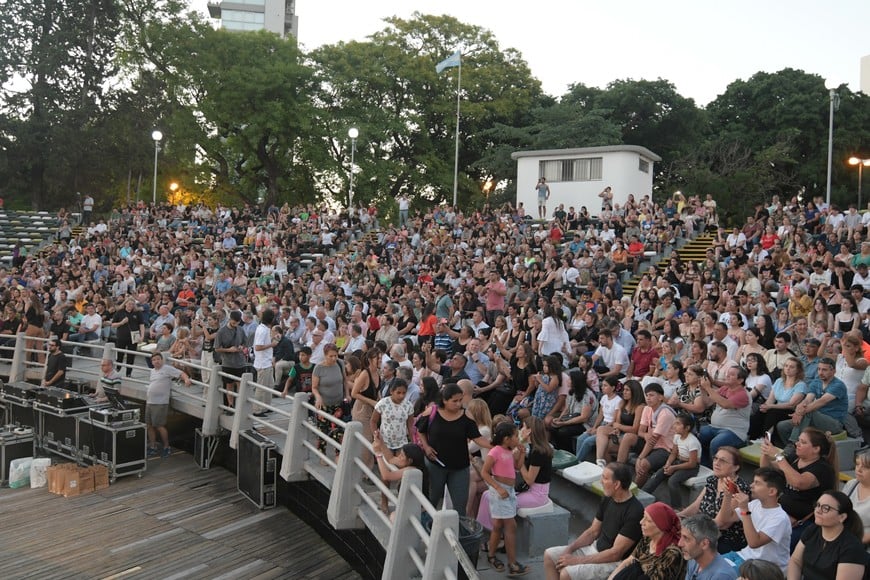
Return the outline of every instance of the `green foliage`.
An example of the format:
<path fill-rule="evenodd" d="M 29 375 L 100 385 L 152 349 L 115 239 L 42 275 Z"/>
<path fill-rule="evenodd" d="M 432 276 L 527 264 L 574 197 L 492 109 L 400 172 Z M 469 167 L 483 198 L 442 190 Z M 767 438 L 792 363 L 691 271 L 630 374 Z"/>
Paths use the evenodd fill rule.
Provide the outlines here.
<path fill-rule="evenodd" d="M 320 85 L 318 101 L 321 106 L 320 123 L 333 156 L 330 176 L 339 178 L 325 185 L 337 198 L 342 200 L 349 163 L 349 141 L 344 137 L 351 125 L 360 129 L 357 162 L 359 179 L 354 186 L 360 200 L 389 199 L 404 191 L 418 203 L 447 200 L 452 198 L 458 68 L 451 68 L 438 75 L 434 65 L 462 47 L 459 198 L 461 205 L 479 191 L 480 183 L 494 172 L 486 162 L 492 148 L 500 146 L 489 130 L 499 125 L 512 126 L 523 120 L 540 95 L 540 85 L 515 50 L 501 49 L 490 31 L 461 23 L 452 17 L 414 14 L 410 20 L 386 18 L 387 27 L 364 42 L 341 43 L 318 49 L 311 55 L 317 66 Z M 515 174 L 515 169 L 503 165 L 498 168 Z"/>
<path fill-rule="evenodd" d="M 39 207 L 46 200 L 63 203 L 74 198 L 74 192 L 92 179 L 94 173 L 90 169 L 101 156 L 100 135 L 96 128 L 104 95 L 103 83 L 115 72 L 112 58 L 120 16 L 113 1 L 55 0 L 8 0 L 0 4 L 0 39 L 4 48 L 0 55 L 0 146 L 3 152 L 0 178 L 12 192 L 28 192 L 33 207 Z"/>
<path fill-rule="evenodd" d="M 662 157 L 655 176 L 655 192 L 661 198 L 680 188 L 685 194 L 714 194 L 725 219 L 742 220 L 756 200 L 797 194 L 824 196 L 829 98 L 821 77 L 792 69 L 735 80 L 705 111 L 664 80 L 615 80 L 603 89 L 574 83 L 559 99 L 544 94 L 519 52 L 501 46 L 490 31 L 446 16 L 414 14 L 408 19 L 386 18 L 383 29 L 361 42 L 342 42 L 302 54 L 293 39 L 284 40 L 267 33 L 230 33 L 215 29 L 181 0 L 0 0 L 0 170 L 6 203 L 37 207 L 71 205 L 77 191 L 96 194 L 99 210 L 135 197 L 151 199 L 154 146 L 149 133 L 157 127 L 165 134 L 159 158 L 158 195 L 162 199 L 170 181 L 177 180 L 196 195 L 234 203 L 329 202 L 346 205 L 351 167 L 348 128 L 357 127 L 354 184 L 356 201 L 389 211 L 400 191 L 410 195 L 416 208 L 452 199 L 458 67 L 437 74 L 434 66 L 458 48 L 462 50 L 458 193 L 460 206 L 495 204 L 515 198 L 516 163 L 509 156 L 516 151 L 624 144 L 643 145 Z M 840 87 L 834 134 L 833 201 L 852 202 L 858 175 L 845 161 L 850 155 L 870 156 L 870 97 Z M 488 199 L 480 191 L 488 179 L 496 185 Z"/>

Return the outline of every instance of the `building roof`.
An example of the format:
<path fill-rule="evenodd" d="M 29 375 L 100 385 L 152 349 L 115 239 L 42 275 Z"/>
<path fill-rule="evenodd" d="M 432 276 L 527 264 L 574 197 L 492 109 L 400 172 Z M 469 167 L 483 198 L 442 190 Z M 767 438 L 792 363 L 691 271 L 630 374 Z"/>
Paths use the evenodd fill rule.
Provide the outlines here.
<path fill-rule="evenodd" d="M 575 148 L 527 151 L 516 151 L 511 154 L 511 158 L 514 160 L 525 157 L 542 157 L 572 155 L 585 155 L 616 152 L 633 152 L 648 158 L 655 162 L 662 161 L 660 157 L 651 151 L 644 147 L 635 145 L 613 145 L 611 146 L 585 147 Z"/>

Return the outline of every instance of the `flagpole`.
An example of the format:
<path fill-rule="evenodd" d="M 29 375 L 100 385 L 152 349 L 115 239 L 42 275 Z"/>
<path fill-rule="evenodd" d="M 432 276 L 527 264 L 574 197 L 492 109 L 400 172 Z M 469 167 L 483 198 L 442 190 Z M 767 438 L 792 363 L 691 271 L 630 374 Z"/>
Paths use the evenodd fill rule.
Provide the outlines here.
<path fill-rule="evenodd" d="M 454 170 L 453 189 L 453 207 L 456 208 L 457 204 L 457 193 L 458 171 L 459 136 L 460 120 L 460 104 L 461 82 L 461 56 L 460 58 L 458 68 L 457 91 L 457 107 L 456 118 L 455 151 Z"/>

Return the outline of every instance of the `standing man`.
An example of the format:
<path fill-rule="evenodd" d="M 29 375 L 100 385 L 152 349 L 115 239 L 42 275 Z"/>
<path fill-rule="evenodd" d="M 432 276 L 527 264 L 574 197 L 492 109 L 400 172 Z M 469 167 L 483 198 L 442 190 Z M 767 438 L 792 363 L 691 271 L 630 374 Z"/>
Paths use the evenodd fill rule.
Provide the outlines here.
<path fill-rule="evenodd" d="M 401 193 L 397 199 L 399 212 L 399 227 L 401 228 L 406 225 L 408 221 L 409 213 L 410 200 L 405 193 Z"/>
<path fill-rule="evenodd" d="M 81 219 L 82 226 L 86 227 L 91 222 L 91 218 L 94 205 L 94 199 L 90 194 L 86 194 L 86 195 L 82 203 L 82 221 Z"/>
<path fill-rule="evenodd" d="M 701 513 L 683 519 L 680 536 L 679 544 L 683 557 L 687 562 L 686 579 L 701 580 L 737 580 L 737 571 L 717 550 L 718 539 L 720 535 L 717 523 L 706 514 Z"/>
<path fill-rule="evenodd" d="M 545 177 L 540 177 L 535 188 L 537 193 L 539 219 L 546 219 L 547 213 L 546 204 L 550 196 L 550 190 Z"/>
<path fill-rule="evenodd" d="M 191 380 L 186 373 L 170 365 L 165 365 L 162 353 L 154 353 L 151 358 L 152 364 L 146 398 L 145 417 L 149 447 L 148 452 L 148 457 L 156 457 L 160 452 L 157 446 L 156 436 L 159 434 L 163 446 L 162 457 L 167 459 L 171 453 L 168 431 L 166 427 L 170 404 L 172 380 L 179 378 L 183 380 L 186 386 L 190 386 Z"/>
<path fill-rule="evenodd" d="M 644 514 L 643 505 L 631 494 L 631 467 L 620 463 L 610 463 L 602 470 L 601 483 L 604 494 L 592 524 L 570 545 L 547 548 L 544 555 L 544 567 L 547 580 L 599 580 L 608 577 L 624 558 L 630 554 L 641 537 L 640 521 Z"/>
<path fill-rule="evenodd" d="M 111 325 L 116 331 L 117 363 L 120 367 L 126 356 L 126 377 L 131 376 L 138 345 L 145 337 L 145 331 L 141 313 L 137 310 L 135 300 L 129 298 L 124 301 L 124 307 L 116 312 L 112 319 Z"/>
<path fill-rule="evenodd" d="M 68 360 L 63 352 L 62 352 L 59 339 L 53 337 L 47 341 L 48 354 L 46 362 L 44 379 L 41 386 L 50 387 L 64 388 L 66 384 L 66 371 L 69 365 Z"/>
<path fill-rule="evenodd" d="M 241 376 L 244 372 L 246 362 L 244 353 L 246 340 L 244 332 L 240 326 L 242 317 L 240 311 L 234 310 L 230 312 L 229 319 L 226 325 L 218 330 L 215 340 L 214 351 L 218 356 L 222 372 L 233 377 L 231 378 L 223 377 L 224 388 L 231 392 L 237 392 Z M 235 404 L 233 395 L 227 395 L 226 404 L 231 407 Z"/>
<path fill-rule="evenodd" d="M 273 364 L 273 349 L 279 343 L 272 338 L 271 328 L 274 323 L 274 311 L 267 307 L 261 314 L 260 321 L 255 330 L 253 343 L 254 355 L 253 366 L 257 374 L 256 382 L 261 385 L 273 390 L 275 386 L 275 380 Z M 270 403 L 272 399 L 272 393 L 264 389 L 256 389 L 255 399 L 263 403 Z M 272 411 L 265 408 L 255 406 L 253 415 L 261 418 Z"/>

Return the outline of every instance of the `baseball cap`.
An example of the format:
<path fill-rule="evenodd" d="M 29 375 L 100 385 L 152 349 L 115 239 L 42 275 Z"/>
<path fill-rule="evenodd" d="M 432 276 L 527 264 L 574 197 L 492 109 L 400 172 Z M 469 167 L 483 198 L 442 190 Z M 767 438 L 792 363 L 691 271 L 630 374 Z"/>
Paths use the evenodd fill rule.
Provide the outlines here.
<path fill-rule="evenodd" d="M 821 345 L 821 341 L 819 339 L 813 338 L 809 338 L 804 340 L 804 344 L 811 345 L 819 346 Z"/>

